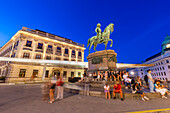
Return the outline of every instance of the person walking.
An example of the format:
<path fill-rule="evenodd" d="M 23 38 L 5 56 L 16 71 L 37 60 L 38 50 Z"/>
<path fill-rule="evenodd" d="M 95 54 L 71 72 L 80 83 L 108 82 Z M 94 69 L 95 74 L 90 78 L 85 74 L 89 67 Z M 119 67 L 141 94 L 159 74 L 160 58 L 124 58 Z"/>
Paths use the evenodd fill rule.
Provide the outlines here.
<path fill-rule="evenodd" d="M 54 102 L 54 90 L 56 85 L 56 81 L 55 77 L 51 77 L 51 80 L 49 84 L 50 88 L 50 92 L 49 93 L 50 97 L 50 101 L 47 103 L 51 103 L 50 104 Z"/>
<path fill-rule="evenodd" d="M 151 70 L 147 70 L 147 74 L 148 78 L 149 88 L 151 93 L 154 93 L 154 81 L 151 75 Z"/>
<path fill-rule="evenodd" d="M 56 100 L 61 99 L 63 99 L 63 95 L 64 91 L 63 93 L 64 89 L 63 87 L 64 83 L 63 80 L 61 76 L 57 76 L 57 83 L 56 81 L 57 85 L 56 83 L 57 87 L 57 93 Z"/>

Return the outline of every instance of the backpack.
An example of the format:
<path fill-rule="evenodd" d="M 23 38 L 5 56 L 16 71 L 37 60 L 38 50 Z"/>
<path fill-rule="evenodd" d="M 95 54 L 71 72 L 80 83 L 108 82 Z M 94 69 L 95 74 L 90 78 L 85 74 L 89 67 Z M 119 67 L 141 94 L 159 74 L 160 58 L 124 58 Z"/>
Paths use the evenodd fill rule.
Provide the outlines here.
<path fill-rule="evenodd" d="M 146 74 L 144 77 L 145 82 L 146 81 L 148 80 L 148 76 Z"/>

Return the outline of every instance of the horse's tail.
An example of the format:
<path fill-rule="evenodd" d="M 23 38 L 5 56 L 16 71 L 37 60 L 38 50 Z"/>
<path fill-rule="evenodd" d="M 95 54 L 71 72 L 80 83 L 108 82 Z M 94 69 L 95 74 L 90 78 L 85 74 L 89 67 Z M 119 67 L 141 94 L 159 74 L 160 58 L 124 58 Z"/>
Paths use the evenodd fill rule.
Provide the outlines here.
<path fill-rule="evenodd" d="M 87 47 L 88 47 L 90 43 L 90 39 L 88 39 L 88 42 Z"/>

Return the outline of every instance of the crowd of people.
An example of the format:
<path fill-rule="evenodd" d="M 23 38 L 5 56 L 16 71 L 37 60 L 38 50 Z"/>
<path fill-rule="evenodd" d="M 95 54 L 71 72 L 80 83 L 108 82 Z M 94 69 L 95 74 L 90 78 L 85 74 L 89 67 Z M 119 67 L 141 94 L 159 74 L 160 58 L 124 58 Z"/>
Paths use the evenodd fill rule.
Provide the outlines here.
<path fill-rule="evenodd" d="M 168 94 L 169 89 L 168 88 L 166 85 L 164 85 L 163 81 L 160 80 L 155 78 L 154 80 L 151 75 L 151 70 L 146 71 L 148 72 L 146 76 L 144 77 L 145 83 L 145 85 L 143 81 L 139 76 L 135 77 L 130 77 L 129 72 L 119 71 L 121 72 L 115 73 L 112 71 L 103 71 L 96 73 L 93 74 L 93 80 L 96 81 L 103 81 L 101 80 L 110 81 L 116 81 L 114 86 L 113 89 L 113 99 L 117 98 L 116 97 L 115 94 L 118 93 L 120 93 L 121 100 L 123 101 L 123 95 L 121 85 L 125 84 L 125 89 L 131 89 L 132 91 L 132 93 L 140 94 L 143 101 L 148 100 L 149 100 L 149 98 L 145 96 L 143 89 L 148 88 L 150 88 L 149 89 L 151 93 L 158 92 L 162 95 L 162 98 L 168 98 L 164 95 Z M 111 98 L 110 93 L 110 88 L 109 84 L 106 84 L 104 85 L 105 99 L 109 99 Z"/>
<path fill-rule="evenodd" d="M 149 100 L 148 96 L 147 98 L 143 90 L 144 89 L 149 88 L 150 92 L 153 93 L 158 92 L 161 94 L 162 98 L 167 98 L 166 95 L 166 93 L 167 95 L 169 90 L 167 86 L 167 85 L 164 84 L 164 82 L 158 79 L 153 79 L 151 75 L 151 70 L 149 70 L 148 69 L 147 74 L 144 78 L 145 82 L 145 85 L 142 79 L 138 76 L 139 77 L 130 77 L 129 72 L 119 71 L 121 72 L 115 73 L 112 71 L 103 71 L 95 73 L 92 75 L 93 79 L 93 81 L 115 81 L 114 88 L 113 86 L 112 98 L 115 99 L 116 99 L 116 93 L 119 93 L 122 101 L 124 100 L 123 96 L 122 85 L 126 86 L 125 87 L 125 90 L 129 89 L 135 94 L 140 94 L 141 96 L 141 100 L 144 101 Z M 51 76 L 51 80 L 46 82 L 42 85 L 42 100 L 48 101 L 49 102 L 47 103 L 52 103 L 56 100 L 61 99 L 63 99 L 63 90 L 64 92 L 63 85 L 64 83 L 62 78 L 63 77 L 54 75 L 56 76 L 52 77 Z M 105 99 L 110 99 L 111 97 L 111 93 L 109 83 L 106 82 L 106 83 L 104 86 Z M 54 94 L 56 94 L 56 99 L 54 99 Z M 88 84 L 85 84 L 86 87 L 88 85 L 88 89 L 89 87 L 89 84 Z M 86 80 L 84 76 L 84 79 L 83 79 L 79 81 Z M 87 90 L 87 88 L 85 87 L 85 90 Z M 50 101 L 47 100 L 49 100 L 50 97 Z"/>
<path fill-rule="evenodd" d="M 64 89 L 63 87 L 64 83 L 62 77 L 58 75 L 59 76 L 54 75 L 56 76 L 50 78 L 52 79 L 43 83 L 45 84 L 42 84 L 42 100 L 44 101 L 48 101 L 48 103 L 52 103 L 56 100 L 63 99 Z M 54 99 L 54 94 L 56 94 L 56 99 Z M 50 97 L 50 102 L 49 100 Z"/>

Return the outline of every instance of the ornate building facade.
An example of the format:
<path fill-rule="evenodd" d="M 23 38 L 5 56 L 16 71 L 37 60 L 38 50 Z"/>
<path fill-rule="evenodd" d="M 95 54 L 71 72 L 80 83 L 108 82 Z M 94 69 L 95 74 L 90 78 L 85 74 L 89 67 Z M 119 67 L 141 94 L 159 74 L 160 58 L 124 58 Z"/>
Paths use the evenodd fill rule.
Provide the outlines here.
<path fill-rule="evenodd" d="M 142 64 L 154 64 L 154 66 L 150 67 L 141 68 L 131 69 L 130 72 L 133 72 L 135 76 L 140 76 L 142 79 L 147 74 L 147 70 L 149 69 L 153 72 L 150 74 L 154 77 L 152 78 L 158 78 L 162 80 L 166 80 L 170 81 L 170 36 L 167 35 L 165 38 L 165 39 L 162 43 L 162 50 L 161 52 L 146 59 L 144 63 Z"/>
<path fill-rule="evenodd" d="M 16 33 L 0 50 L 0 57 L 22 58 L 27 59 L 47 60 L 64 61 L 80 62 L 84 62 L 84 52 L 85 48 L 83 44 L 80 44 L 72 41 L 72 40 L 55 35 L 42 31 L 36 29 L 36 30 L 31 29 L 24 27 Z M 1 61 L 0 64 L 0 75 L 2 76 L 6 76 L 8 82 L 23 81 L 31 80 L 30 79 L 33 75 L 37 81 L 42 79 L 43 71 L 43 62 L 42 64 L 26 63 L 22 63 L 5 61 Z M 69 77 L 81 77 L 84 72 L 84 68 L 78 67 L 72 67 L 64 65 L 47 65 L 45 75 L 45 79 L 47 79 L 51 76 L 53 75 L 62 74 L 65 79 Z"/>

